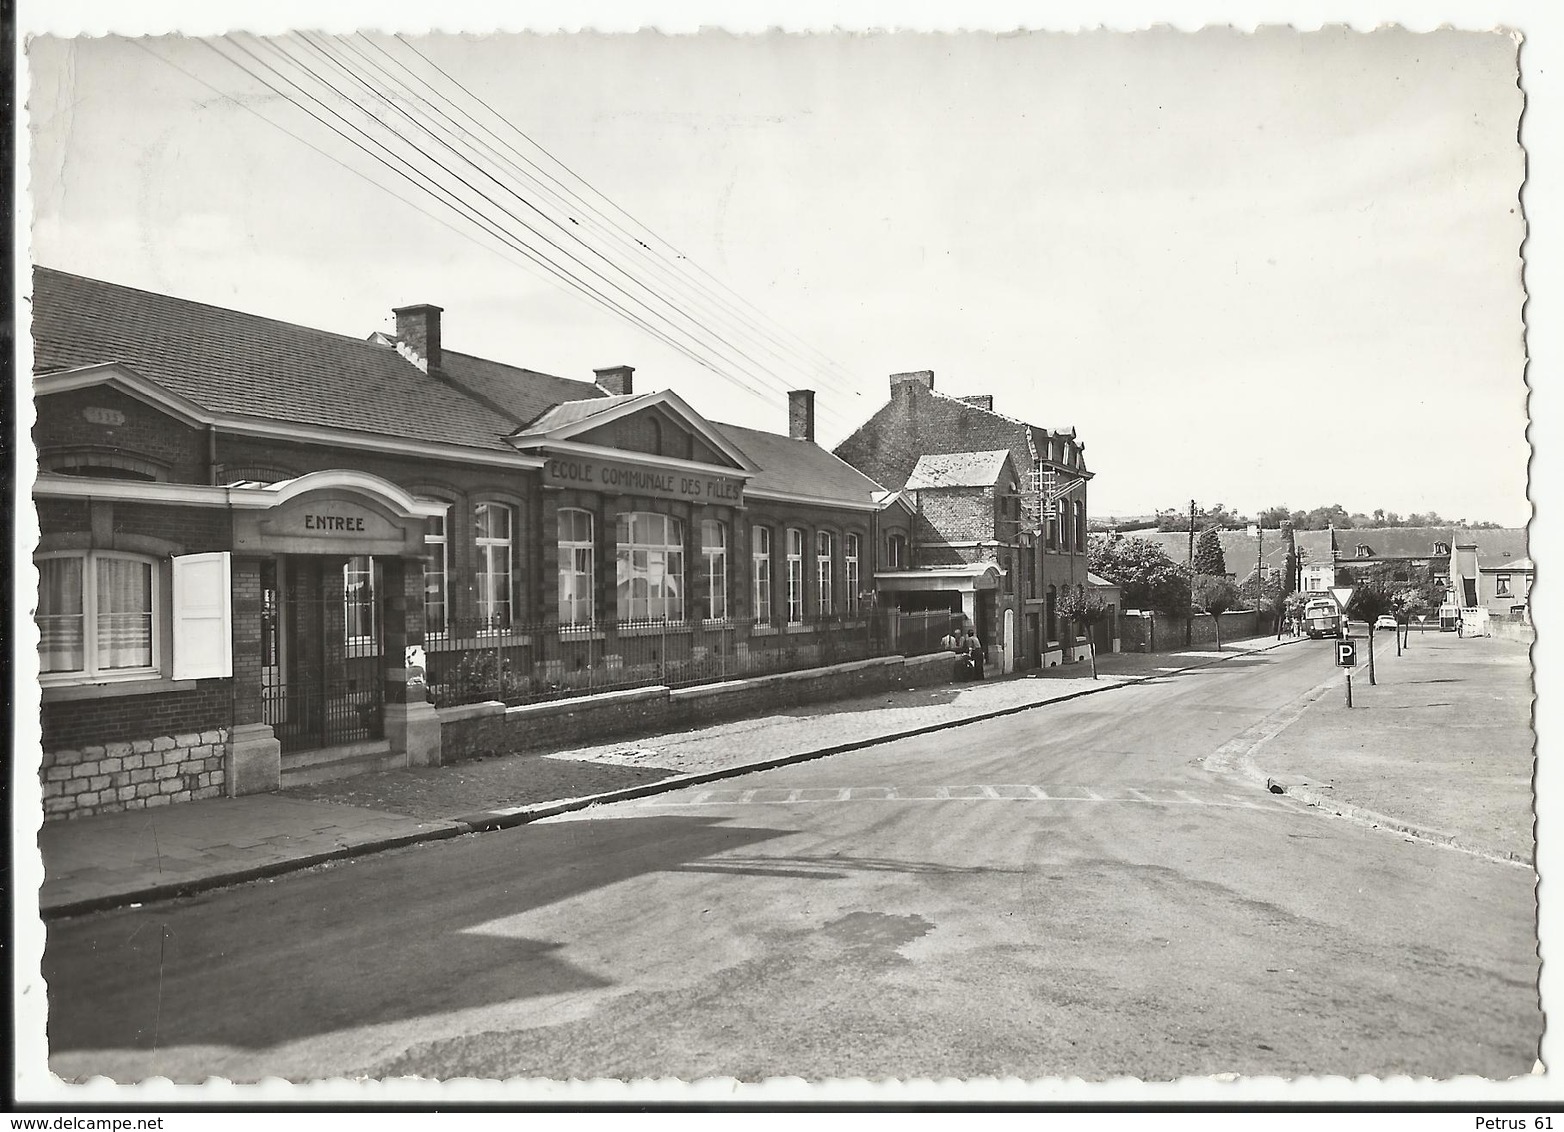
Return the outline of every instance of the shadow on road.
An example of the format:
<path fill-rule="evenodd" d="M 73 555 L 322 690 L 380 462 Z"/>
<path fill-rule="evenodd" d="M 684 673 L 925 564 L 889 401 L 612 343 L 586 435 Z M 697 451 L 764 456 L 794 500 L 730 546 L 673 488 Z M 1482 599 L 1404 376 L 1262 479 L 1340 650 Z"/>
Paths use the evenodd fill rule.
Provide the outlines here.
<path fill-rule="evenodd" d="M 199 1045 L 261 1049 L 320 1033 L 610 985 L 559 956 L 560 943 L 508 934 L 496 922 L 608 885 L 677 869 L 784 835 L 788 831 L 724 824 L 717 818 L 652 816 L 634 819 L 536 825 L 410 849 L 142 910 L 130 910 L 49 924 L 43 968 L 48 983 L 50 1051 L 144 1049 Z M 858 867 L 891 867 L 891 863 L 861 862 Z"/>

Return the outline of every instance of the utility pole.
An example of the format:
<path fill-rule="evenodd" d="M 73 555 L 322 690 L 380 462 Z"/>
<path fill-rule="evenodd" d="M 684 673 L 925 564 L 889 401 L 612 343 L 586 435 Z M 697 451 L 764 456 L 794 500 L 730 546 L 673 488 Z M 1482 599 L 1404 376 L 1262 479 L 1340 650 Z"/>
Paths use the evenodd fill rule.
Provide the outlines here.
<path fill-rule="evenodd" d="M 1263 599 L 1263 515 L 1257 522 L 1258 543 L 1257 550 L 1256 583 L 1256 635 L 1260 635 L 1262 620 L 1261 606 Z"/>
<path fill-rule="evenodd" d="M 1196 502 L 1193 498 L 1190 503 L 1190 513 L 1188 543 L 1188 567 L 1190 583 L 1190 607 L 1186 617 L 1186 635 L 1185 648 L 1191 647 L 1192 642 L 1193 609 L 1195 598 L 1195 574 L 1193 568 L 1193 558 L 1195 539 Z"/>

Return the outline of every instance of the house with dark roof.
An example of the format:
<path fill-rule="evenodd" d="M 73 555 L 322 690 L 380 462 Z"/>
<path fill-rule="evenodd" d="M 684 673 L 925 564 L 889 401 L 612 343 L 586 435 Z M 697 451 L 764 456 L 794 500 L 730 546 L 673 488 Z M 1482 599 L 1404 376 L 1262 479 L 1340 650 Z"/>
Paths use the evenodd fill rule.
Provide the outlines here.
<path fill-rule="evenodd" d="M 1528 531 L 1524 528 L 1464 528 L 1456 530 L 1450 568 L 1450 585 L 1461 607 L 1486 609 L 1490 615 L 1529 616 L 1529 592 L 1535 577 L 1535 566 L 1529 556 Z"/>
<path fill-rule="evenodd" d="M 906 499 L 917 512 L 910 557 L 904 567 L 878 576 L 879 588 L 905 608 L 948 608 L 974 619 L 980 639 L 990 645 L 990 661 L 1005 671 L 1071 662 L 1087 657 L 1086 641 L 1058 616 L 1059 595 L 1070 588 L 1083 593 L 1087 584 L 1087 488 L 1092 475 L 1084 461 L 1084 447 L 1073 428 L 1047 429 L 995 411 L 992 395 L 949 396 L 936 391 L 933 371 L 923 370 L 890 375 L 890 399 L 834 450 L 847 463 Z"/>
<path fill-rule="evenodd" d="M 672 391 L 637 392 L 629 365 L 596 370 L 591 381 L 565 378 L 453 351 L 442 342 L 441 307 L 423 304 L 395 308 L 396 334 L 342 335 L 39 267 L 33 277 L 33 315 L 39 652 L 46 816 L 60 817 L 250 792 L 368 769 L 439 763 L 444 736 L 474 699 L 523 703 L 654 684 L 695 683 L 868 656 L 879 546 L 911 524 L 905 501 L 814 442 L 814 393 L 793 391 L 785 435 L 712 422 Z"/>

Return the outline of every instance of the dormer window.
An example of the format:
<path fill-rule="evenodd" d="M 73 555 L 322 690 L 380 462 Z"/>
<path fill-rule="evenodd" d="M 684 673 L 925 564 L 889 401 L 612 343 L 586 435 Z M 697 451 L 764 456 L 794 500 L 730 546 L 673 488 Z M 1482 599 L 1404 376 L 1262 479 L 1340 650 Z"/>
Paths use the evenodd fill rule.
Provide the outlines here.
<path fill-rule="evenodd" d="M 1434 545 L 1434 553 L 1437 555 L 1445 555 L 1450 553 L 1450 548 L 1449 544 L 1442 542 L 1436 542 Z"/>
<path fill-rule="evenodd" d="M 1355 548 L 1355 553 L 1356 557 L 1361 558 L 1371 557 L 1373 553 L 1372 548 L 1365 544 L 1357 544 Z"/>

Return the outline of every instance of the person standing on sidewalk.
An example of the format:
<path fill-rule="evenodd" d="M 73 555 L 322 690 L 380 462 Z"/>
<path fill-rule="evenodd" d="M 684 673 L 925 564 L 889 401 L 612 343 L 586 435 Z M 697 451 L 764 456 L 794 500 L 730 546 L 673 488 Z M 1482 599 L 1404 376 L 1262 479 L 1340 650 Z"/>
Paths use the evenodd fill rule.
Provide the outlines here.
<path fill-rule="evenodd" d="M 967 626 L 965 630 L 965 648 L 972 667 L 970 678 L 976 680 L 983 680 L 984 674 L 985 658 L 981 643 L 975 631 L 975 626 Z"/>

